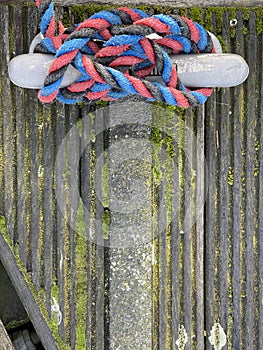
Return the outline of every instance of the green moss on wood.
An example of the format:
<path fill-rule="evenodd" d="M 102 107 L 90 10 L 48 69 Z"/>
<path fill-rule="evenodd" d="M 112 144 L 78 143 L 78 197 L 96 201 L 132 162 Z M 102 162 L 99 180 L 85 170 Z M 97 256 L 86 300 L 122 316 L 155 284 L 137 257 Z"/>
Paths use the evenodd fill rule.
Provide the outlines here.
<path fill-rule="evenodd" d="M 76 314 L 76 350 L 86 349 L 86 316 L 87 294 L 87 288 L 91 288 L 87 284 L 87 243 L 87 239 L 85 235 L 75 234 L 75 265 L 76 271 L 75 292 Z"/>
<path fill-rule="evenodd" d="M 111 216 L 110 211 L 109 209 L 105 209 L 102 214 L 101 216 L 102 226 L 103 238 L 107 240 L 108 239 L 110 238 L 110 230 Z"/>
<path fill-rule="evenodd" d="M 109 207 L 110 205 L 110 175 L 109 160 L 106 158 L 104 163 L 101 168 L 101 183 L 102 199 L 101 197 L 102 205 L 105 207 Z"/>
<path fill-rule="evenodd" d="M 203 10 L 200 8 L 194 7 L 189 10 L 189 15 L 190 15 L 189 17 L 195 22 L 200 23 L 198 24 L 203 24 Z"/>

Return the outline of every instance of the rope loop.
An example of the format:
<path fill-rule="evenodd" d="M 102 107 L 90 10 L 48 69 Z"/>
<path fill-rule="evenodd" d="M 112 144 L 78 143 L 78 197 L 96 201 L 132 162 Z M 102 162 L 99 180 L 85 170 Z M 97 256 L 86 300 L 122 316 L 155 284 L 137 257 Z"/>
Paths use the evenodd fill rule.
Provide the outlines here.
<path fill-rule="evenodd" d="M 212 92 L 211 88 L 190 89 L 183 85 L 178 78 L 176 68 L 170 60 L 169 55 L 197 53 L 214 53 L 215 49 L 209 33 L 200 25 L 187 18 L 176 15 L 166 15 L 162 14 L 150 16 L 141 10 L 122 7 L 116 9 L 98 12 L 79 24 L 67 29 L 55 18 L 54 5 L 51 0 L 36 0 L 40 18 L 40 30 L 44 38 L 34 51 L 56 55 L 43 85 L 38 95 L 40 101 L 44 103 L 50 103 L 55 99 L 67 104 L 73 104 L 83 101 L 104 100 L 109 101 L 130 95 L 139 95 L 150 101 L 166 102 L 171 105 L 185 107 L 195 106 L 205 102 Z M 80 77 L 76 82 L 65 88 L 60 88 L 63 77 L 70 64 L 79 71 Z M 162 78 L 165 84 L 150 82 L 144 78 L 154 71 L 158 73 Z"/>

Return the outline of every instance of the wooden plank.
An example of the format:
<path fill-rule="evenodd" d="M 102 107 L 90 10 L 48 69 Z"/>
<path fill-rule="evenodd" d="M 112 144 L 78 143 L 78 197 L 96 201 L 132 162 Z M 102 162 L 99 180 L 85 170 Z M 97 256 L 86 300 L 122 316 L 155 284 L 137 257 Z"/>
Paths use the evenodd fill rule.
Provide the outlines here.
<path fill-rule="evenodd" d="M 28 154 L 27 163 L 28 178 L 27 187 L 27 201 L 29 218 L 28 223 L 28 234 L 30 238 L 28 250 L 29 256 L 28 267 L 32 272 L 32 280 L 37 292 L 39 290 L 43 280 L 42 267 L 43 260 L 42 256 L 43 232 L 43 221 L 41 220 L 42 184 L 42 178 L 41 178 L 43 166 L 42 159 L 42 124 L 43 126 L 42 114 L 40 113 L 38 101 L 36 99 L 37 92 L 33 90 L 27 90 L 25 93 L 26 115 L 28 116 L 27 131 L 27 150 Z M 28 29 L 26 30 L 25 41 L 28 44 L 36 32 L 36 20 L 33 8 L 28 8 L 28 10 L 23 17 L 27 24 Z"/>
<path fill-rule="evenodd" d="M 0 44 L 2 48 L 1 53 L 1 109 L 2 123 L 3 145 L 3 179 L 5 188 L 4 193 L 4 209 L 6 220 L 7 230 L 12 240 L 15 240 L 15 232 L 14 232 L 16 208 L 15 208 L 13 192 L 14 192 L 14 176 L 13 172 L 14 158 L 14 144 L 12 136 L 13 124 L 12 109 L 13 111 L 10 82 L 8 75 L 8 64 L 10 57 L 10 43 L 9 39 L 10 33 L 9 22 L 10 18 L 9 9 L 7 6 L 0 6 Z"/>
<path fill-rule="evenodd" d="M 196 191 L 195 196 L 196 207 L 195 212 L 196 238 L 195 255 L 193 258 L 195 265 L 196 277 L 195 275 L 196 305 L 196 313 L 195 336 L 196 345 L 198 349 L 203 350 L 205 344 L 204 339 L 205 321 L 204 323 L 205 318 L 204 283 L 205 285 L 204 264 L 204 219 L 205 215 L 204 210 L 206 195 L 205 179 L 206 167 L 207 166 L 205 156 L 205 125 L 205 107 L 203 106 L 197 110 L 196 137 L 196 151 L 195 155 L 196 159 Z"/>
<path fill-rule="evenodd" d="M 243 136 L 242 123 L 242 111 L 244 107 L 244 100 L 239 98 L 244 94 L 244 86 L 239 86 L 234 89 L 232 99 L 233 97 L 233 109 L 234 111 L 232 127 L 230 131 L 233 136 L 233 161 L 233 172 L 234 180 L 233 178 L 232 203 L 232 241 L 232 259 L 233 263 L 232 268 L 232 276 L 233 310 L 233 318 L 235 321 L 232 328 L 232 345 L 234 349 L 240 347 L 241 339 L 241 327 L 242 321 L 240 317 L 241 311 L 241 286 L 240 282 L 241 276 L 241 261 L 240 256 L 241 250 L 241 246 L 240 242 L 241 238 L 241 209 L 240 204 L 242 200 L 242 140 Z M 241 55 L 244 55 L 244 39 L 242 30 L 243 24 L 242 14 L 239 10 L 237 13 L 238 27 L 236 31 L 236 52 Z"/>
<path fill-rule="evenodd" d="M 53 254 L 54 244 L 53 239 L 55 235 L 54 226 L 54 219 L 53 214 L 55 206 L 53 188 L 54 184 L 53 179 L 53 158 L 54 156 L 53 131 L 55 127 L 52 116 L 52 109 L 45 107 L 43 110 L 43 123 L 42 127 L 43 131 L 43 170 L 41 167 L 41 176 L 43 179 L 43 193 L 42 197 L 43 203 L 42 211 L 44 225 L 43 229 L 44 231 L 43 256 L 44 262 L 45 260 L 43 275 L 44 287 L 46 295 L 46 307 L 49 315 L 51 318 L 51 294 L 53 283 L 54 270 L 53 272 L 54 260 Z"/>
<path fill-rule="evenodd" d="M 55 184 L 56 196 L 59 200 L 59 205 L 56 201 L 56 234 L 55 245 L 56 253 L 55 251 L 56 263 L 56 270 L 55 270 L 58 289 L 58 300 L 60 307 L 62 315 L 65 315 L 65 288 L 64 284 L 65 278 L 65 240 L 66 232 L 64 216 L 66 211 L 66 198 L 65 194 L 64 189 L 66 185 L 66 180 L 64 176 L 61 176 L 65 173 L 66 163 L 65 156 L 66 158 L 66 152 L 65 150 L 57 160 L 56 165 Z M 57 152 L 66 133 L 65 126 L 65 108 L 59 104 L 57 104 L 55 109 L 56 121 L 56 143 L 55 148 Z M 63 317 L 62 321 L 58 327 L 60 336 L 65 343 L 66 341 L 66 331 L 65 318 Z"/>
<path fill-rule="evenodd" d="M 72 127 L 71 131 L 72 135 L 69 143 L 68 162 L 68 168 L 70 173 L 68 177 L 69 189 L 69 197 L 68 212 L 70 217 L 69 221 L 70 225 L 67 238 L 69 242 L 68 255 L 66 258 L 70 263 L 69 269 L 70 277 L 70 283 L 69 288 L 70 292 L 68 296 L 68 302 L 70 305 L 69 315 L 70 319 L 69 325 L 70 329 L 70 343 L 71 349 L 76 349 L 77 316 L 76 313 L 76 303 L 77 299 L 76 294 L 76 279 L 77 269 L 76 254 L 77 256 L 76 247 L 76 237 L 79 232 L 75 232 L 78 204 L 79 206 L 79 193 L 75 191 L 79 186 L 79 160 L 80 156 L 79 153 L 80 149 L 79 144 L 79 137 L 78 130 L 76 127 L 79 116 L 79 110 L 78 106 L 71 106 L 68 110 L 68 117 L 69 123 Z M 81 258 L 85 260 L 85 255 Z"/>
<path fill-rule="evenodd" d="M 94 227 L 95 231 L 94 233 L 95 237 L 95 258 L 96 270 L 95 274 L 96 282 L 96 303 L 95 307 L 96 329 L 96 349 L 100 349 L 105 350 L 106 345 L 105 342 L 105 319 L 106 316 L 104 311 L 105 309 L 105 274 L 104 267 L 105 253 L 103 221 L 104 207 L 102 197 L 103 186 L 102 171 L 100 167 L 101 161 L 103 161 L 104 156 L 104 152 L 106 153 L 104 142 L 105 130 L 104 126 L 107 122 L 108 115 L 102 111 L 98 110 L 95 114 L 94 129 L 96 137 L 95 147 L 95 163 L 92 164 L 94 175 L 94 185 L 93 189 L 95 196 L 95 223 Z"/>
<path fill-rule="evenodd" d="M 179 301 L 181 287 L 180 282 L 181 278 L 180 277 L 180 244 L 179 246 L 180 238 L 180 222 L 178 213 L 181 201 L 182 194 L 180 190 L 180 171 L 178 163 L 179 155 L 179 142 L 178 129 L 180 128 L 175 128 L 174 135 L 174 157 L 173 161 L 175 165 L 173 170 L 172 181 L 173 194 L 172 195 L 172 215 L 173 219 L 171 223 L 171 255 L 172 259 L 171 268 L 171 295 L 172 311 L 171 309 L 172 327 L 173 330 L 172 335 L 172 349 L 175 350 L 176 348 L 176 342 L 178 337 L 178 333 L 180 322 L 179 318 L 180 316 L 180 309 L 179 311 L 180 299 Z M 178 125 L 180 116 L 176 112 L 174 118 L 175 125 Z"/>
<path fill-rule="evenodd" d="M 2 234 L 0 234 L 0 258 L 9 276 L 12 283 L 15 288 L 17 293 L 23 304 L 35 328 L 37 333 L 39 336 L 44 347 L 51 350 L 56 350 L 58 349 L 54 339 L 52 333 L 47 324 L 33 296 L 29 286 L 26 282 L 19 268 L 12 252 L 9 246 L 6 242 Z"/>
<path fill-rule="evenodd" d="M 1 320 L 0 321 L 0 338 L 1 346 L 3 350 L 14 350 L 14 348 L 10 339 L 3 324 Z"/>
<path fill-rule="evenodd" d="M 88 229 L 91 226 L 90 221 L 90 202 L 91 198 L 90 183 L 90 155 L 91 143 L 86 144 L 86 140 L 90 138 L 91 127 L 90 124 L 90 119 L 87 117 L 90 109 L 90 105 L 85 105 L 81 110 L 81 127 L 82 125 L 81 143 L 80 148 L 81 148 L 80 171 L 80 188 L 81 198 L 83 205 L 84 218 L 86 226 L 86 237 L 87 241 L 86 252 L 86 282 L 88 286 L 86 296 L 86 311 L 85 315 L 86 323 L 85 327 L 86 349 L 91 350 L 91 340 L 93 336 L 92 313 L 92 277 L 91 273 L 92 269 L 92 249 L 91 247 L 92 243 L 89 239 L 89 233 Z"/>
<path fill-rule="evenodd" d="M 16 223 L 18 236 L 20 255 L 21 260 L 25 267 L 27 264 L 27 255 L 26 218 L 26 196 L 25 185 L 27 173 L 26 172 L 25 156 L 26 152 L 26 141 L 25 118 L 25 110 L 24 91 L 16 86 L 15 89 L 16 120 L 17 136 L 16 140 L 17 146 L 17 185 L 17 206 L 19 209 L 19 219 Z M 14 27 L 15 33 L 13 38 L 15 47 L 14 52 L 16 56 L 23 52 L 23 38 L 22 7 L 16 7 L 13 9 L 12 24 Z"/>
<path fill-rule="evenodd" d="M 207 103 L 206 108 L 206 138 L 205 142 L 206 146 L 206 155 L 207 167 L 206 182 L 207 191 L 206 206 L 205 225 L 206 229 L 205 240 L 205 316 L 206 326 L 205 328 L 207 337 L 206 338 L 206 345 L 208 349 L 210 345 L 208 339 L 208 334 L 214 322 L 215 302 L 215 284 L 211 282 L 215 280 L 215 238 L 216 232 L 215 195 L 215 189 L 217 185 L 216 181 L 217 151 L 217 141 L 216 118 L 217 109 L 216 98 L 214 94 Z"/>
<path fill-rule="evenodd" d="M 256 115 L 256 108 L 255 101 L 257 100 L 256 85 L 257 75 L 256 77 L 257 66 L 257 62 L 254 57 L 257 57 L 256 24 L 256 19 L 255 12 L 251 10 L 249 21 L 249 33 L 250 39 L 248 55 L 248 63 L 250 67 L 250 78 L 247 82 L 247 89 L 246 94 L 247 102 L 245 108 L 247 117 L 246 122 L 245 141 L 246 139 L 245 158 L 245 195 L 246 199 L 245 206 L 245 222 L 246 250 L 246 265 L 245 269 L 246 291 L 246 306 L 245 310 L 246 334 L 245 343 L 247 348 L 253 348 L 255 341 L 255 331 L 250 332 L 255 328 L 255 292 L 254 285 L 255 272 L 254 251 L 255 229 L 255 209 L 254 211 L 255 201 L 254 189 L 255 185 L 255 137 Z"/>
<path fill-rule="evenodd" d="M 229 89 L 223 89 L 219 96 L 221 97 L 220 104 L 219 115 L 221 116 L 220 120 L 219 133 L 220 144 L 219 155 L 219 165 L 218 172 L 219 179 L 218 198 L 218 211 L 219 219 L 218 217 L 219 233 L 219 269 L 218 280 L 219 288 L 220 310 L 219 315 L 220 319 L 220 323 L 226 333 L 228 333 L 229 322 L 228 321 L 228 281 L 229 247 L 229 204 L 230 206 L 229 197 L 228 173 L 229 171 L 229 157 L 230 159 L 229 150 L 229 124 L 230 124 L 229 120 L 230 116 L 229 111 L 229 103 L 224 101 L 229 101 Z M 228 48 L 230 45 L 230 28 L 229 24 L 230 18 L 227 10 L 223 15 L 222 35 Z"/>
<path fill-rule="evenodd" d="M 26 102 L 28 107 L 29 123 L 30 134 L 29 145 L 29 157 L 30 161 L 28 165 L 29 183 L 29 193 L 28 199 L 30 214 L 29 226 L 30 246 L 29 250 L 30 258 L 28 265 L 29 268 L 32 272 L 32 277 L 33 283 L 37 291 L 39 291 L 41 282 L 40 265 L 41 261 L 40 238 L 40 214 L 39 191 L 39 183 L 38 174 L 40 161 L 39 156 L 39 135 L 37 127 L 38 123 L 37 102 L 35 98 L 35 91 L 28 91 L 26 97 L 27 98 Z"/>
<path fill-rule="evenodd" d="M 22 261 L 25 267 L 32 273 L 32 258 L 31 253 L 28 249 L 31 245 L 31 241 L 29 240 L 28 229 L 30 222 L 29 214 L 31 210 L 30 200 L 31 196 L 30 171 L 29 166 L 30 162 L 29 137 L 29 109 L 27 103 L 27 96 L 25 96 L 25 91 L 11 85 L 15 94 L 13 98 L 15 110 L 14 115 L 16 115 L 17 121 L 16 125 L 17 133 L 16 145 L 17 153 L 17 169 L 15 166 L 15 175 L 17 183 L 17 188 L 13 193 L 19 215 L 19 220 L 16 219 L 16 232 L 19 242 L 21 239 L 21 247 L 19 246 Z M 19 54 L 23 53 L 25 41 L 24 20 L 27 24 L 27 18 L 23 8 L 17 9 L 9 7 L 12 16 L 12 20 L 10 24 L 10 28 L 14 28 L 15 36 L 17 36 L 17 40 L 11 37 L 11 45 L 15 45 L 15 54 Z M 18 22 L 18 27 L 16 27 L 17 16 L 20 20 Z"/>
<path fill-rule="evenodd" d="M 184 133 L 184 140 L 185 144 L 184 151 L 183 167 L 184 187 L 183 212 L 183 224 L 181 234 L 183 238 L 183 306 L 184 314 L 183 325 L 189 337 L 191 338 L 193 334 L 192 321 L 192 312 L 193 302 L 192 295 L 193 287 L 192 270 L 193 266 L 192 255 L 192 249 L 193 233 L 192 228 L 194 216 L 193 215 L 193 203 L 192 182 L 193 160 L 193 120 L 192 115 L 189 110 L 185 115 L 186 121 L 186 127 Z M 189 341 L 184 348 L 187 350 L 192 349 L 192 345 Z"/>
<path fill-rule="evenodd" d="M 257 233 L 258 237 L 262 237 L 263 233 L 263 147 L 260 146 L 259 159 L 259 163 L 258 196 L 258 226 Z M 263 348 L 263 303 L 261 302 L 258 307 L 259 311 L 258 324 L 258 348 Z M 260 102 L 259 111 L 260 115 L 259 120 L 259 136 L 258 134 L 259 145 L 262 145 L 263 145 L 263 89 L 261 89 L 260 98 Z M 262 270 L 263 262 L 263 240 L 259 238 L 258 249 L 259 252 L 258 257 L 258 280 L 261 281 L 263 280 L 263 268 Z M 259 84 L 263 87 L 263 55 L 261 55 L 261 59 L 260 64 L 261 75 L 259 80 Z M 263 300 L 263 284 L 259 282 L 258 291 L 258 300 Z M 261 39 L 262 41 L 262 34 Z"/>

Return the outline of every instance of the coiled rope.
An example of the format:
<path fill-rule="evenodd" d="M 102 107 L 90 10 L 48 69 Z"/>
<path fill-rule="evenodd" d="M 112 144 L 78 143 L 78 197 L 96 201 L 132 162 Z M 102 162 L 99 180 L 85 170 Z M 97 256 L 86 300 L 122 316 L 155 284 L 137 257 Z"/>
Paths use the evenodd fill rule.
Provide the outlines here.
<path fill-rule="evenodd" d="M 133 9 L 122 7 L 107 11 L 98 12 L 74 27 L 65 29 L 62 23 L 55 18 L 54 3 L 50 0 L 36 0 L 40 18 L 40 30 L 44 38 L 35 48 L 35 52 L 50 53 L 54 54 L 55 58 L 51 65 L 43 86 L 38 95 L 40 101 L 44 103 L 50 103 L 56 98 L 63 103 L 72 104 L 83 101 L 105 100 L 110 101 L 130 95 L 139 95 L 150 101 L 165 102 L 173 106 L 190 107 L 204 103 L 212 92 L 211 88 L 190 89 L 183 85 L 178 78 L 176 69 L 169 58 L 169 54 L 210 53 L 215 52 L 212 40 L 208 32 L 200 25 L 187 18 L 176 15 L 166 15 L 160 14 L 149 17 L 146 13 L 138 9 Z M 60 88 L 63 77 L 70 63 L 80 72 L 80 77 L 76 82 L 65 88 Z M 165 84 L 150 82 L 144 79 L 154 70 L 161 76 Z M 87 55 L 93 55 L 95 59 L 90 59 Z M 153 37 L 154 33 L 158 34 L 157 38 Z"/>

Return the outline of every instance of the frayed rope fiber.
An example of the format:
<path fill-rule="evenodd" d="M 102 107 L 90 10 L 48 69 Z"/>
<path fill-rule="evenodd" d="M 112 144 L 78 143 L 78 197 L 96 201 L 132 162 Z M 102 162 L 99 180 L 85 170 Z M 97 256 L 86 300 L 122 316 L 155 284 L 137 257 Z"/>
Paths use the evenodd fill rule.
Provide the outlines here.
<path fill-rule="evenodd" d="M 187 18 L 176 15 L 155 15 L 150 17 L 141 10 L 122 7 L 107 11 L 98 12 L 74 27 L 65 29 L 62 23 L 55 18 L 54 5 L 51 0 L 36 0 L 40 18 L 40 30 L 45 38 L 35 47 L 35 52 L 54 54 L 55 58 L 51 65 L 43 86 L 38 95 L 40 101 L 44 103 L 50 103 L 56 98 L 63 103 L 68 104 L 98 100 L 110 101 L 131 95 L 139 95 L 149 101 L 165 102 L 170 105 L 184 107 L 196 106 L 205 102 L 212 92 L 211 88 L 190 89 L 183 85 L 178 78 L 176 69 L 169 58 L 169 54 L 214 53 L 215 49 L 209 33 L 200 25 Z M 65 88 L 60 88 L 63 77 L 70 64 L 79 71 L 80 77 L 76 82 Z M 154 69 L 162 78 L 165 84 L 144 80 Z M 94 56 L 90 59 L 90 55 Z"/>

